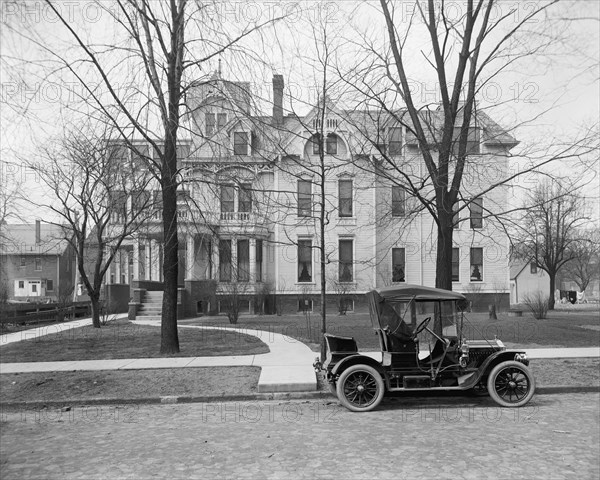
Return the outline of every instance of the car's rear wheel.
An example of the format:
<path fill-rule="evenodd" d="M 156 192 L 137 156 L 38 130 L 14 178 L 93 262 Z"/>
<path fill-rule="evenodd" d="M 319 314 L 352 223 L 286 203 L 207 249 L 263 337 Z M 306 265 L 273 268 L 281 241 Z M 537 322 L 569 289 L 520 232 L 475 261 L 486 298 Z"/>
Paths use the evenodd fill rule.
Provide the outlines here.
<path fill-rule="evenodd" d="M 519 407 L 526 404 L 533 397 L 535 390 L 535 380 L 529 369 L 521 363 L 516 361 L 507 361 L 499 364 L 492 370 L 489 376 L 487 385 L 489 394 L 495 402 L 504 407 Z"/>
<path fill-rule="evenodd" d="M 369 411 L 378 406 L 384 395 L 385 388 L 383 380 L 380 374 L 373 367 L 366 365 L 361 364 L 351 366 L 342 372 L 337 381 L 337 396 L 342 405 L 352 411 L 359 412 L 364 412 Z"/>

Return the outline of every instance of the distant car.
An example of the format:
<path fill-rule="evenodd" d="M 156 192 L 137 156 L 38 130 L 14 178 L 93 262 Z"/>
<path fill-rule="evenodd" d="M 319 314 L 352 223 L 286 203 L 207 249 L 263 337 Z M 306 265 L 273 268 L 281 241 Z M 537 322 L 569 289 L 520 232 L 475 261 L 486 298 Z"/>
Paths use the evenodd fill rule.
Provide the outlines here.
<path fill-rule="evenodd" d="M 406 284 L 372 290 L 367 294 L 372 325 L 380 341 L 381 361 L 359 353 L 355 338 L 326 334 L 327 355 L 323 364 L 317 359 L 314 364 L 316 371 L 324 370 L 330 389 L 344 406 L 352 411 L 361 412 L 373 410 L 380 404 L 386 392 L 407 391 L 470 391 L 479 395 L 489 395 L 498 404 L 504 407 L 520 407 L 529 402 L 535 391 L 535 380 L 529 368 L 526 352 L 519 350 L 507 350 L 500 340 L 467 340 L 463 334 L 464 310 L 468 303 L 462 294 L 446 290 Z"/>

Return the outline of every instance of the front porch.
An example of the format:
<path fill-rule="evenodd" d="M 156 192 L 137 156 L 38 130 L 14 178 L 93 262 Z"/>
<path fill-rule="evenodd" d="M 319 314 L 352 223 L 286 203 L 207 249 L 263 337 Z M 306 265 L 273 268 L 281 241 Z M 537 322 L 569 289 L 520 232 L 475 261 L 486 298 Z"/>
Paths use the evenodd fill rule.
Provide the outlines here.
<path fill-rule="evenodd" d="M 224 301 L 229 302 L 234 298 L 241 304 L 243 313 L 259 313 L 263 310 L 265 259 L 265 243 L 263 239 L 228 235 L 224 238 L 206 234 L 183 234 L 180 241 L 178 279 L 179 290 L 178 301 L 178 318 L 224 313 Z M 106 297 L 113 311 L 129 311 L 129 319 L 135 319 L 150 296 L 147 292 L 155 292 L 164 290 L 163 265 L 163 244 L 157 234 L 144 237 L 139 236 L 122 245 L 115 254 L 115 258 L 105 278 Z"/>

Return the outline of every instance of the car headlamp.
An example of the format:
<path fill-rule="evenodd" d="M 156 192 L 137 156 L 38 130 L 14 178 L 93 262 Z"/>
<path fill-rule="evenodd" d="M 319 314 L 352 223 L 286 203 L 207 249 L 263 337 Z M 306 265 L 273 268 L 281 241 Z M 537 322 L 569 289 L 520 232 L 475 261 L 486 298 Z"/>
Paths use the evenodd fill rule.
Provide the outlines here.
<path fill-rule="evenodd" d="M 528 357 L 526 353 L 518 353 L 516 354 L 515 355 L 514 360 L 524 364 L 527 365 L 528 365 L 529 362 Z"/>

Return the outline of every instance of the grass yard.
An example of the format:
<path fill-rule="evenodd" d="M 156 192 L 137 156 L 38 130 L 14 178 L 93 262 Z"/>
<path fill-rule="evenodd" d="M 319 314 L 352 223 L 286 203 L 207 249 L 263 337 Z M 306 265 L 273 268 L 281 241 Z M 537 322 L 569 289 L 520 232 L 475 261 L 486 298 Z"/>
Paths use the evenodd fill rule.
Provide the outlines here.
<path fill-rule="evenodd" d="M 509 317 L 504 311 L 498 314 L 498 320 L 488 320 L 488 313 L 465 313 L 464 334 L 470 339 L 493 339 L 495 335 L 508 346 L 527 347 L 585 347 L 600 346 L 600 315 L 597 309 L 589 308 L 584 310 L 557 310 L 549 312 L 547 319 L 537 320 L 527 313 L 522 317 Z M 284 334 L 308 344 L 315 351 L 319 351 L 320 327 L 320 319 L 317 311 L 308 315 L 262 316 L 240 317 L 236 328 L 255 329 Z M 327 331 L 332 334 L 355 337 L 360 350 L 379 350 L 378 341 L 371 326 L 368 314 L 350 313 L 344 316 L 333 314 L 327 315 Z M 181 325 L 201 325 L 230 326 L 226 317 L 202 317 L 180 321 Z"/>
<path fill-rule="evenodd" d="M 21 402 L 46 402 L 50 404 L 60 402 L 83 402 L 94 399 L 124 399 L 131 400 L 171 395 L 178 396 L 211 397 L 215 398 L 234 395 L 250 395 L 256 393 L 260 371 L 259 367 L 207 367 L 195 368 L 101 371 L 59 372 L 7 374 L 0 375 L 0 389 L 2 393 L 2 403 L 7 404 Z"/>
<path fill-rule="evenodd" d="M 160 357 L 160 327 L 156 326 L 136 325 L 126 320 L 116 320 L 98 329 L 88 326 L 37 337 L 6 345 L 0 347 L 0 362 L 34 362 L 109 359 L 132 358 L 151 358 Z M 247 355 L 269 353 L 268 346 L 258 338 L 238 332 L 232 332 L 179 328 L 180 353 L 175 355 L 188 357 L 203 356 Z M 50 326 L 48 332 L 57 331 Z"/>

